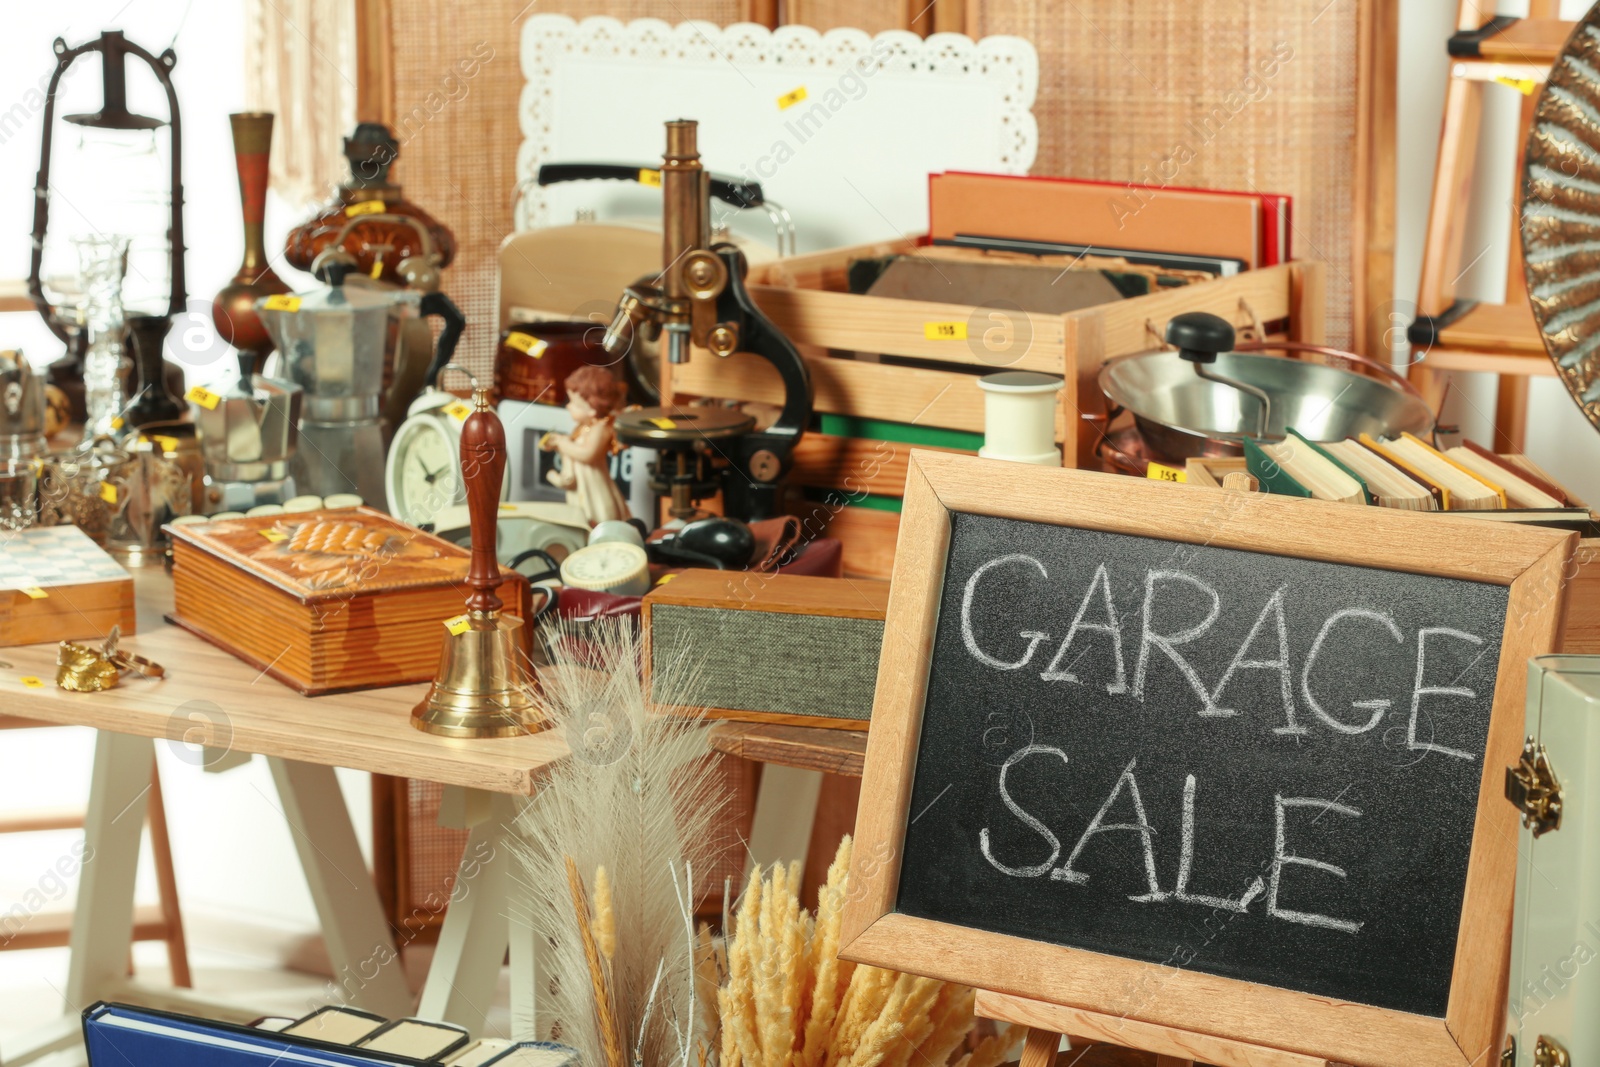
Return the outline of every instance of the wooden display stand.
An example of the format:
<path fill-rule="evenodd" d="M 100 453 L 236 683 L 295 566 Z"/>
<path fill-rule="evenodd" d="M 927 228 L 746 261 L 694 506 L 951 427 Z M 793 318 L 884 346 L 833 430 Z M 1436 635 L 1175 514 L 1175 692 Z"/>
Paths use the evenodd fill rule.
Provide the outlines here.
<path fill-rule="evenodd" d="M 1228 319 L 1243 333 L 1281 330 L 1290 340 L 1319 343 L 1323 340 L 1325 301 L 1323 265 L 1297 262 L 1169 289 L 1064 314 L 1031 314 L 958 304 L 942 304 L 851 294 L 846 279 L 851 262 L 900 254 L 983 257 L 979 251 L 940 247 L 919 252 L 915 238 L 818 252 L 751 267 L 748 283 L 760 308 L 801 351 L 811 372 L 816 413 L 977 436 L 984 430 L 984 401 L 975 379 L 1002 370 L 1035 371 L 1064 377 L 1055 435 L 1067 467 L 1093 467 L 1107 407 L 1096 380 L 1102 364 L 1112 357 L 1163 347 L 1162 332 L 1172 315 L 1206 310 Z M 846 573 L 853 577 L 887 578 L 892 570 L 899 515 L 894 505 L 902 494 L 910 450 L 928 445 L 810 432 L 798 443 L 790 484 L 829 495 L 808 518 L 808 531 L 844 541 Z M 756 356 L 741 353 L 723 360 L 697 351 L 688 363 L 671 367 L 671 390 L 676 396 L 782 403 L 782 389 L 776 370 Z M 958 337 L 943 340 L 936 334 L 953 323 Z M 943 449 L 972 455 L 977 447 Z"/>

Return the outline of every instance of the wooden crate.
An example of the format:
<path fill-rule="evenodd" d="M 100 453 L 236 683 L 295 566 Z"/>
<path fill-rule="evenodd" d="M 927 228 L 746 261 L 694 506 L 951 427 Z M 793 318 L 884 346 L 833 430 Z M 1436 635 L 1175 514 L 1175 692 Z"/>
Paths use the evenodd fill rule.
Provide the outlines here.
<path fill-rule="evenodd" d="M 1600 537 L 1580 539 L 1570 564 L 1563 577 L 1566 588 L 1562 635 L 1558 651 L 1571 654 L 1600 654 Z M 1246 462 L 1243 457 L 1188 459 L 1186 465 L 1187 483 L 1192 486 L 1219 488 L 1223 476 L 1230 472 L 1246 470 Z M 1560 484 L 1525 456 L 1513 455 L 1506 457 L 1526 467 L 1539 477 L 1556 485 Z M 1587 506 L 1568 493 L 1569 498 L 1578 506 Z"/>
<path fill-rule="evenodd" d="M 1295 262 L 1062 314 L 1012 313 L 960 304 L 939 304 L 850 294 L 846 278 L 851 261 L 915 252 L 916 240 L 907 239 L 824 251 L 751 268 L 750 289 L 763 311 L 799 348 L 812 374 L 816 412 L 967 435 L 969 447 L 946 447 L 949 451 L 974 452 L 984 428 L 983 394 L 975 379 L 1000 370 L 1028 370 L 1063 376 L 1055 436 L 1066 466 L 1092 466 L 1106 404 L 1095 380 L 1108 358 L 1159 347 L 1166 322 L 1175 314 L 1203 309 L 1227 318 L 1242 331 L 1275 326 L 1292 339 L 1321 343 L 1324 320 L 1322 265 Z M 801 439 L 790 481 L 796 488 L 832 491 L 799 507 L 810 534 L 834 535 L 845 543 L 844 564 L 848 576 L 889 578 L 899 521 L 892 504 L 902 496 L 907 452 L 930 445 L 812 432 Z M 698 350 L 689 362 L 669 369 L 674 395 L 782 403 L 779 375 L 764 361 L 747 353 L 720 360 Z M 937 324 L 960 323 L 967 339 L 937 339 Z M 939 247 L 924 253 L 942 259 L 981 253 Z"/>

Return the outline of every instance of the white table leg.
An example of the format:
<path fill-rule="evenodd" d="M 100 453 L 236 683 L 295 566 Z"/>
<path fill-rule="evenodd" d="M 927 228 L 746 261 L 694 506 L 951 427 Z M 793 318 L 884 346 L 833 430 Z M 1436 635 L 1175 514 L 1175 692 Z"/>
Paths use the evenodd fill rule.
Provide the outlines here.
<path fill-rule="evenodd" d="M 511 942 L 512 925 L 508 915 L 512 865 L 516 862 L 509 846 L 516 809 L 511 797 L 471 789 L 458 794 L 448 789 L 444 809 L 464 812 L 461 819 L 470 831 L 418 1009 L 419 1017 L 448 1021 L 465 1027 L 476 1036 L 482 1036 L 487 1014 L 495 996 L 500 968 Z M 524 996 L 532 992 L 532 981 L 519 983 L 513 971 L 513 1025 L 521 1026 L 519 1016 L 532 1017 L 531 1007 L 517 1005 L 518 984 L 525 985 Z"/>
<path fill-rule="evenodd" d="M 746 869 L 747 876 L 752 866 L 799 860 L 803 867 L 806 860 L 823 779 L 823 772 L 768 763 L 763 766 L 754 808 Z"/>
<path fill-rule="evenodd" d="M 393 1018 L 409 1015 L 412 1001 L 400 960 L 371 876 L 365 865 L 333 768 L 270 757 L 268 761 L 321 924 L 336 986 L 354 1006 Z"/>
<path fill-rule="evenodd" d="M 115 991 L 125 984 L 132 943 L 135 882 L 154 756 L 151 739 L 102 731 L 97 734 L 85 820 L 80 880 L 70 938 L 70 961 L 62 1017 L 9 1041 L 0 1052 L 7 1067 L 29 1063 L 77 1043 L 82 1038 L 78 1014 L 89 1004 L 115 995 Z"/>
<path fill-rule="evenodd" d="M 65 1010 L 74 1014 L 101 998 L 102 992 L 125 982 L 132 944 L 135 880 L 154 762 L 154 748 L 150 738 L 100 731 L 97 735 L 85 825 L 83 862 L 70 939 L 70 959 Z"/>

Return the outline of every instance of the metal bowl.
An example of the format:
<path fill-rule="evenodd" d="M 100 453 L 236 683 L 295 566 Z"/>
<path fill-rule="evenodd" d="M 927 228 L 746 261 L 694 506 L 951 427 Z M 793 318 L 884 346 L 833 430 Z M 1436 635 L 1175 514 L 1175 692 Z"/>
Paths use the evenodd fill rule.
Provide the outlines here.
<path fill-rule="evenodd" d="M 1425 437 L 1434 427 L 1433 413 L 1409 384 L 1383 367 L 1359 357 L 1306 346 L 1263 346 L 1314 353 L 1362 365 L 1391 376 L 1393 382 L 1323 363 L 1258 352 L 1223 352 L 1211 368 L 1215 374 L 1257 386 L 1272 399 L 1265 438 L 1281 439 L 1289 427 L 1317 442 L 1343 440 L 1363 433 L 1390 437 L 1406 431 Z M 1201 377 L 1174 350 L 1161 350 L 1110 359 L 1099 373 L 1099 385 L 1113 407 L 1112 419 L 1123 409 L 1132 413 L 1143 438 L 1156 453 L 1175 459 L 1222 454 L 1242 454 L 1242 438 L 1259 436 L 1260 403 L 1253 395 Z"/>

